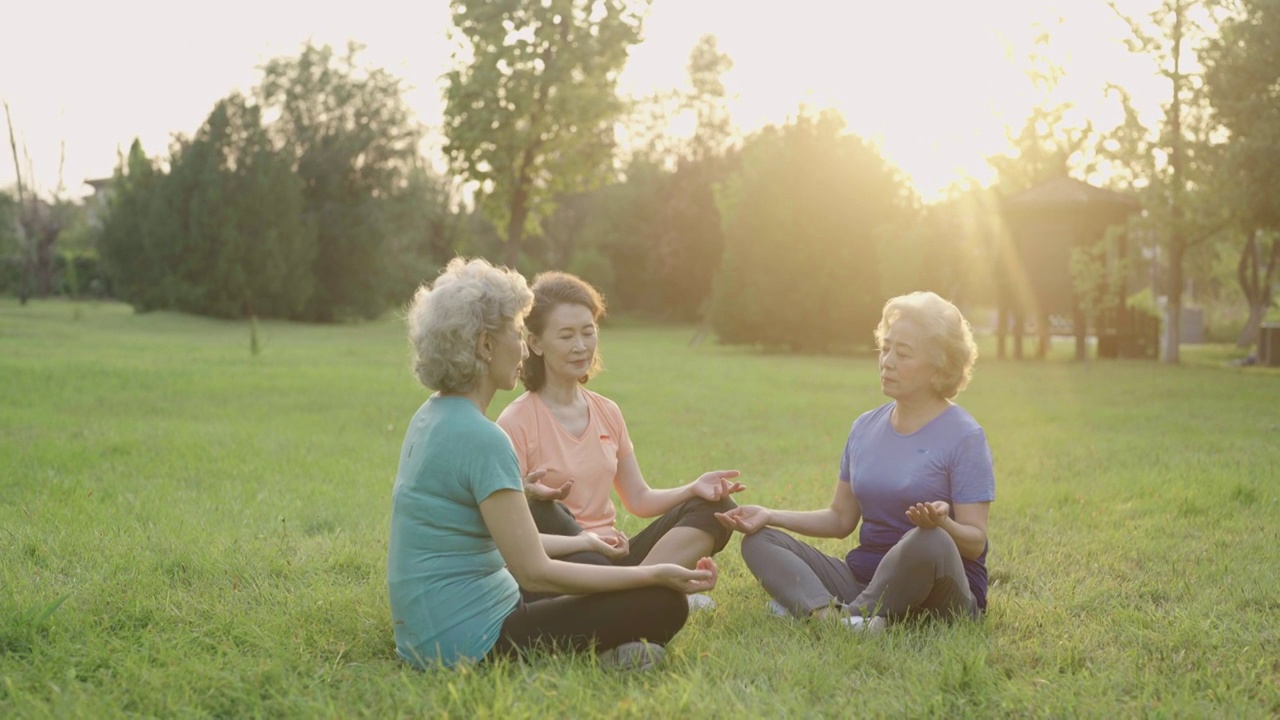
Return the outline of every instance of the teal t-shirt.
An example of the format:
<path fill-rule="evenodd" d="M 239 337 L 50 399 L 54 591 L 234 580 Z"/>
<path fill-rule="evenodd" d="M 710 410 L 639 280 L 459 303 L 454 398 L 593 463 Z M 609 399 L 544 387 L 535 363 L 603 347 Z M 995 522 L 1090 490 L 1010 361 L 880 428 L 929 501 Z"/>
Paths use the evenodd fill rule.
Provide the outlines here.
<path fill-rule="evenodd" d="M 399 655 L 414 666 L 425 667 L 438 661 L 449 667 L 463 660 L 482 658 L 495 644 L 504 620 L 518 606 L 519 590 L 482 519 L 478 504 L 497 490 L 522 491 L 517 459 L 507 435 L 470 401 L 462 397 L 433 395 L 416 412 L 405 435 L 393 494 L 388 563 L 388 586 L 395 639 Z"/>

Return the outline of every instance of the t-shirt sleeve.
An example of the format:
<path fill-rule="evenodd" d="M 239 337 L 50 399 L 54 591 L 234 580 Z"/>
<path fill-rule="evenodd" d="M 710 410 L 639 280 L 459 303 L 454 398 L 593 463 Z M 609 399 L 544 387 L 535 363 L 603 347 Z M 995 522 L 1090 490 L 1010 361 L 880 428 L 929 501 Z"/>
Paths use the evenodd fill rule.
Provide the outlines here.
<path fill-rule="evenodd" d="M 531 464 L 529 456 L 530 438 L 530 427 L 535 421 L 531 413 L 524 412 L 522 408 L 509 405 L 500 415 L 496 422 L 508 436 L 514 449 L 520 475 L 522 478 L 529 473 Z"/>
<path fill-rule="evenodd" d="M 840 460 L 839 479 L 842 482 L 851 483 L 852 451 L 854 443 L 854 435 L 858 427 L 858 421 L 861 417 L 853 423 Z"/>
<path fill-rule="evenodd" d="M 466 477 L 475 500 L 478 504 L 499 490 L 514 490 L 522 493 L 522 484 L 520 471 L 515 452 L 509 438 L 494 428 L 494 432 L 488 435 L 478 446 L 478 451 L 468 459 Z"/>
<path fill-rule="evenodd" d="M 625 421 L 619 407 L 610 400 L 603 404 L 607 409 L 608 423 L 616 437 L 618 446 L 617 457 L 620 459 L 632 454 L 634 450 Z"/>
<path fill-rule="evenodd" d="M 960 441 L 953 457 L 951 472 L 951 495 L 953 504 L 992 502 L 995 498 L 995 484 L 992 455 L 983 430 L 979 428 L 963 436 Z"/>

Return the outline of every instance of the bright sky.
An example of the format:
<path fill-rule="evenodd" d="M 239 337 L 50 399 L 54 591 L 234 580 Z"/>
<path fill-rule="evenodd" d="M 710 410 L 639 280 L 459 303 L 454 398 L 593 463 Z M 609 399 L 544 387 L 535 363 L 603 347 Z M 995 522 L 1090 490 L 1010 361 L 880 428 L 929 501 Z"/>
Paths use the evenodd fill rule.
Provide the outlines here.
<path fill-rule="evenodd" d="M 1052 54 L 1069 69 L 1060 93 L 1103 129 L 1116 124 L 1119 111 L 1103 101 L 1102 86 L 1109 80 L 1130 88 L 1149 122 L 1156 120 L 1168 85 L 1155 78 L 1149 61 L 1129 55 L 1120 43 L 1126 31 L 1102 0 L 928 0 L 902 3 L 817 0 L 760 3 L 737 0 L 654 0 L 643 43 L 635 48 L 622 80 L 622 91 L 635 94 L 684 86 L 689 52 L 702 34 L 713 33 L 736 66 L 726 77 L 734 122 L 745 132 L 788 119 L 800 106 L 837 108 L 848 118 L 850 130 L 879 141 L 886 156 L 906 171 L 927 198 L 965 174 L 990 179 L 984 157 L 1006 150 L 1005 126 L 1018 126 L 1036 97 L 1023 73 L 1037 22 L 1047 23 L 1053 37 Z M 388 68 L 416 87 L 406 99 L 428 126 L 438 126 L 443 105 L 438 79 L 450 65 L 448 1 L 368 0 L 340 4 L 233 0 L 195 7 L 154 0 L 81 1 L 45 0 L 8 9 L 0 51 L 0 99 L 9 102 L 21 143 L 28 147 L 38 184 L 48 190 L 56 181 L 60 142 L 66 142 L 64 177 L 70 196 L 85 194 L 84 179 L 110 175 L 118 155 L 137 136 L 151 155 L 166 150 L 172 133 L 194 133 L 219 97 L 257 83 L 257 66 L 273 56 L 294 54 L 306 39 L 342 47 L 351 38 L 368 45 L 364 60 Z M 0 154 L 0 188 L 14 185 L 14 172 L 6 135 Z M 1137 10 L 1149 5 L 1141 0 L 1128 0 Z"/>

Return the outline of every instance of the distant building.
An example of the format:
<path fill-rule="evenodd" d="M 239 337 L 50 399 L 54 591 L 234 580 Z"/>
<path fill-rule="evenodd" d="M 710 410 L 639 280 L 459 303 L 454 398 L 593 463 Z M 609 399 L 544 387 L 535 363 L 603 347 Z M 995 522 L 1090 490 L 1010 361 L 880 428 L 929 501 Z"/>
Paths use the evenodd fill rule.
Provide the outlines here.
<path fill-rule="evenodd" d="M 1048 180 L 1001 200 L 1001 212 L 1011 232 L 1011 246 L 1002 249 L 998 289 L 997 356 L 1005 357 L 1006 337 L 1012 333 L 1014 358 L 1023 358 L 1023 333 L 1032 324 L 1038 337 L 1037 357 L 1045 357 L 1051 332 L 1075 334 L 1077 359 L 1086 359 L 1089 325 L 1072 277 L 1071 258 L 1074 249 L 1095 246 L 1102 241 L 1109 227 L 1120 225 L 1142 209 L 1135 197 L 1100 188 L 1066 176 Z M 1155 357 L 1158 329 L 1143 320 L 1129 306 L 1123 272 L 1113 296 L 1099 309 L 1098 354 L 1103 357 Z M 1114 256 L 1108 255 L 1109 272 L 1118 272 L 1128 253 L 1128 237 L 1121 237 Z"/>
<path fill-rule="evenodd" d="M 86 212 L 86 220 L 89 225 L 96 230 L 101 230 L 112 195 L 112 190 L 115 180 L 114 176 L 109 178 L 88 179 L 83 182 L 93 188 L 93 194 L 84 199 L 84 205 Z"/>

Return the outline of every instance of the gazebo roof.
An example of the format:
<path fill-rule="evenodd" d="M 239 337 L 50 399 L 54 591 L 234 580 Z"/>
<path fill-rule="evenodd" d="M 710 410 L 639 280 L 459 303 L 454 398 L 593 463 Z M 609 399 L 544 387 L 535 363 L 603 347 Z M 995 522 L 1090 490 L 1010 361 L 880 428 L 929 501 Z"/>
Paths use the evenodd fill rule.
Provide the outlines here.
<path fill-rule="evenodd" d="M 1129 195 L 1097 187 L 1076 179 L 1064 176 L 1045 181 L 1026 190 L 1005 197 L 1002 202 L 1007 210 L 1024 211 L 1081 209 L 1137 212 L 1142 207 L 1137 199 Z"/>

